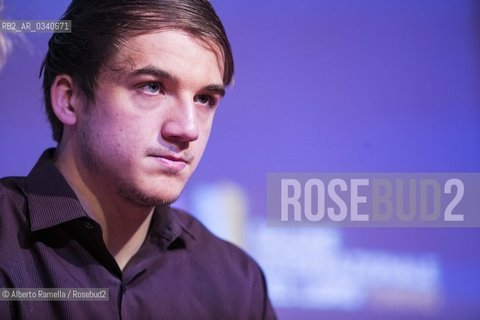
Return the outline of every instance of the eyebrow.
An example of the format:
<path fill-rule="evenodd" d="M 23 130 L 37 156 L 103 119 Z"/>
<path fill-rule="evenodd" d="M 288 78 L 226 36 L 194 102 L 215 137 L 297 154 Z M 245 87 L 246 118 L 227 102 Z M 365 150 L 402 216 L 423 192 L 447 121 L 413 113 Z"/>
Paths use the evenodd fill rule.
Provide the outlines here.
<path fill-rule="evenodd" d="M 133 71 L 131 75 L 132 76 L 146 75 L 150 75 L 160 79 L 163 79 L 171 81 L 175 83 L 179 82 L 178 78 L 177 78 L 168 72 L 150 65 Z M 212 94 L 216 94 L 222 97 L 225 96 L 226 91 L 224 85 L 218 84 L 213 84 L 205 86 L 201 89 L 209 92 Z"/>
<path fill-rule="evenodd" d="M 152 66 L 146 66 L 146 67 L 134 70 L 131 75 L 133 76 L 146 75 L 150 75 L 159 78 L 163 79 L 170 80 L 177 83 L 178 79 L 166 71 Z"/>
<path fill-rule="evenodd" d="M 217 94 L 222 97 L 225 96 L 225 87 L 222 85 L 210 85 L 205 87 L 202 89 L 209 92 L 212 94 Z"/>

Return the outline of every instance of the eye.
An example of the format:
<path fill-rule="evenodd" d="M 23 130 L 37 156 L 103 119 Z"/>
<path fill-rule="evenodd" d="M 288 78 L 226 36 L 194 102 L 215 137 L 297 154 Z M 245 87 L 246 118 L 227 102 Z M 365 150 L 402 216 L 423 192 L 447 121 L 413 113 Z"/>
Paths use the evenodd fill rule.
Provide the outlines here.
<path fill-rule="evenodd" d="M 195 95 L 194 101 L 203 105 L 209 106 L 210 107 L 214 107 L 216 106 L 218 102 L 216 98 L 210 95 L 206 94 L 200 94 L 196 96 Z"/>
<path fill-rule="evenodd" d="M 163 92 L 162 84 L 157 82 L 149 82 L 141 85 L 139 87 L 143 92 L 149 95 L 153 95 L 162 94 Z"/>

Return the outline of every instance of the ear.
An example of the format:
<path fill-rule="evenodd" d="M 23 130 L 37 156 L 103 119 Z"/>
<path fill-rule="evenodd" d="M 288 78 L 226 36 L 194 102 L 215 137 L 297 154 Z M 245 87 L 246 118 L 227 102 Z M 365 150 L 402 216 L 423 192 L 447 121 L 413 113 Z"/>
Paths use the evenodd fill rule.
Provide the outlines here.
<path fill-rule="evenodd" d="M 70 75 L 60 74 L 62 75 L 57 75 L 52 84 L 50 90 L 52 108 L 58 119 L 65 125 L 73 125 L 77 122 L 78 110 L 81 104 L 81 100 L 79 98 L 79 92 L 74 85 L 73 79 Z"/>

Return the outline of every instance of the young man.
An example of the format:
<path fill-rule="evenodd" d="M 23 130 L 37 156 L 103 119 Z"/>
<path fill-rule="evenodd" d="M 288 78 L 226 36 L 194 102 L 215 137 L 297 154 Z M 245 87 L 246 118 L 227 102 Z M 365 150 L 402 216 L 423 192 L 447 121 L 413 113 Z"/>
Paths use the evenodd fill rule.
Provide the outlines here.
<path fill-rule="evenodd" d="M 6 300 L 0 302 L 0 319 L 274 319 L 263 275 L 256 263 L 238 248 L 215 237 L 190 215 L 170 207 L 197 166 L 207 143 L 216 107 L 233 75 L 233 57 L 223 27 L 208 0 L 109 0 L 105 1 L 73 0 L 62 19 L 72 21 L 72 33 L 57 33 L 52 36 L 43 66 L 44 90 L 46 109 L 58 147 L 45 152 L 26 178 L 3 178 L 0 183 L 0 286 L 4 288 L 108 288 L 107 301 L 56 301 Z"/>

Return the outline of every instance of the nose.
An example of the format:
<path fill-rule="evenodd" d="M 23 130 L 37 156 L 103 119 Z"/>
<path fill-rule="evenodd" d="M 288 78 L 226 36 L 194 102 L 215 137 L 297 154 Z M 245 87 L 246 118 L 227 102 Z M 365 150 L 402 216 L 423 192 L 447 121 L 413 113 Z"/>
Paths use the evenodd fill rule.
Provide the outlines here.
<path fill-rule="evenodd" d="M 166 118 L 161 129 L 161 136 L 167 141 L 174 143 L 188 143 L 197 140 L 199 136 L 199 132 L 198 121 L 195 106 L 193 99 L 178 99 L 171 106 L 166 113 Z"/>

